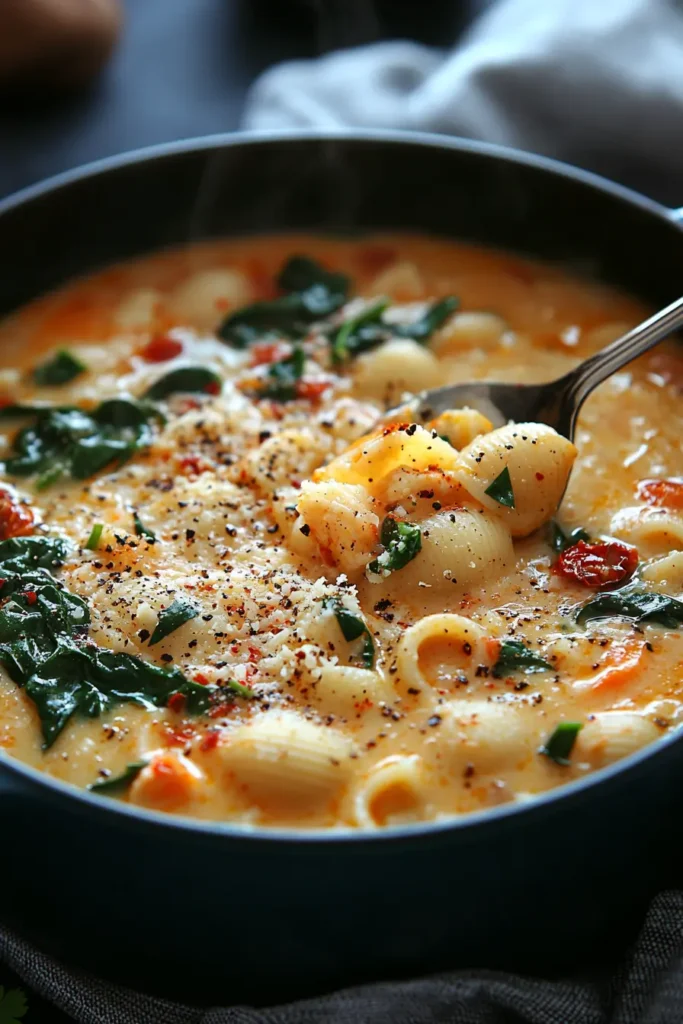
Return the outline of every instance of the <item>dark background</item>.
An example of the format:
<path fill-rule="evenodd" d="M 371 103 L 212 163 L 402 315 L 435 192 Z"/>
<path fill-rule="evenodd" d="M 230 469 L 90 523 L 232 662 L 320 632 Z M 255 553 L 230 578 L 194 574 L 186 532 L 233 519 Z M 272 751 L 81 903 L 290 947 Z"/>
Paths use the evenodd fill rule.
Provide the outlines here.
<path fill-rule="evenodd" d="M 59 172 L 99 158 L 156 143 L 238 129 L 247 89 L 262 70 L 284 59 L 315 56 L 334 49 L 376 41 L 381 38 L 409 38 L 439 46 L 450 46 L 487 0 L 299 0 L 124 0 L 126 22 L 123 37 L 106 71 L 91 88 L 66 100 L 47 95 L 30 101 L 0 100 L 0 196 Z"/>

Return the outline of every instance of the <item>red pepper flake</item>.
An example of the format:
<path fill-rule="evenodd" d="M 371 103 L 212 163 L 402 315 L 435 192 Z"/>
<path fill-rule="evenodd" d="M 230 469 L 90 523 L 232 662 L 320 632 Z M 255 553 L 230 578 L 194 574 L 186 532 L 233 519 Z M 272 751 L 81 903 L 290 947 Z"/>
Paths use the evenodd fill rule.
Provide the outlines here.
<path fill-rule="evenodd" d="M 210 465 L 200 455 L 188 455 L 181 458 L 179 464 L 181 472 L 188 477 L 200 475 L 201 473 L 210 469 Z"/>
<path fill-rule="evenodd" d="M 174 712 L 180 712 L 184 710 L 186 702 L 185 695 L 179 692 L 176 692 L 170 696 L 167 702 L 167 706 Z"/>
<path fill-rule="evenodd" d="M 199 745 L 199 749 L 203 752 L 208 752 L 212 750 L 217 746 L 219 739 L 219 733 L 215 729 L 214 731 L 208 732 Z"/>
<path fill-rule="evenodd" d="M 254 663 L 258 662 L 261 658 L 262 654 L 259 649 L 249 646 L 248 648 L 249 662 Z"/>
<path fill-rule="evenodd" d="M 221 388 L 220 384 L 216 381 L 211 381 L 206 384 L 204 388 L 204 392 L 210 395 L 216 395 L 220 394 Z"/>
<path fill-rule="evenodd" d="M 540 472 L 536 472 L 535 474 L 536 480 L 540 481 L 544 480 L 544 474 Z"/>
<path fill-rule="evenodd" d="M 148 362 L 157 363 L 167 361 L 176 357 L 181 354 L 183 350 L 183 346 L 182 342 L 167 335 L 161 335 L 152 338 L 143 348 L 139 350 L 138 354 Z"/>
<path fill-rule="evenodd" d="M 209 680 L 207 676 L 203 673 L 196 673 L 194 676 L 194 681 L 204 686 L 209 684 Z"/>
<path fill-rule="evenodd" d="M 237 706 L 235 702 L 216 704 L 208 713 L 209 717 L 214 718 L 218 718 L 228 714 Z"/>

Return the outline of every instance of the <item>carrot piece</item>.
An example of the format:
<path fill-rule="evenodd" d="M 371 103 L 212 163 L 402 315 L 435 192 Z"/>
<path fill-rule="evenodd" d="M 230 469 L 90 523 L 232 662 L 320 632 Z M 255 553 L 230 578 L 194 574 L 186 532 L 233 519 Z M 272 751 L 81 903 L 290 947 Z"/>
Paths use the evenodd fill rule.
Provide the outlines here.
<path fill-rule="evenodd" d="M 646 647 L 645 641 L 627 640 L 625 642 L 612 644 L 606 659 L 608 663 L 597 674 L 577 681 L 580 690 L 594 693 L 620 689 L 636 677 L 641 668 L 641 663 Z"/>

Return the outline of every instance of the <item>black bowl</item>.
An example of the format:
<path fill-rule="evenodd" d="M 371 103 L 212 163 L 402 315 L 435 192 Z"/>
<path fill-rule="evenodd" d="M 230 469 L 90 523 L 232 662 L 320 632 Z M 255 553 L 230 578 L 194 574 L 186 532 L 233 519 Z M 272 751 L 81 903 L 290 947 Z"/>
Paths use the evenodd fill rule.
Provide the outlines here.
<path fill-rule="evenodd" d="M 250 831 L 241 827 L 166 817 L 76 791 L 0 754 L 2 919 L 54 954 L 117 980 L 188 999 L 229 1002 L 279 999 L 362 980 L 469 965 L 553 971 L 622 945 L 648 895 L 668 876 L 667 850 L 679 849 L 683 742 L 674 734 L 623 762 L 537 799 L 444 823 L 364 835 Z M 556 163 L 499 148 L 427 136 L 357 133 L 328 135 L 213 138 L 159 148 L 104 162 L 48 182 L 0 203 L 0 314 L 81 273 L 141 253 L 202 238 L 286 230 L 345 233 L 392 229 L 422 231 L 498 246 L 541 257 L 620 286 L 656 306 L 668 303 L 680 294 L 683 245 L 677 214 L 609 182 Z"/>

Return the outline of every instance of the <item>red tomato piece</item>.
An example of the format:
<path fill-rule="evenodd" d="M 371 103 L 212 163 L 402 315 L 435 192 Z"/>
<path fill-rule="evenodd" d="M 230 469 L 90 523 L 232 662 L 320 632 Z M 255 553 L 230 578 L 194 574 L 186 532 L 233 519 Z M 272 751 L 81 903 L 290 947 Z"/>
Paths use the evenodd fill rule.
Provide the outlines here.
<path fill-rule="evenodd" d="M 29 506 L 21 503 L 8 490 L 0 490 L 0 540 L 6 540 L 13 537 L 24 536 L 33 533 L 35 524 L 34 514 Z"/>
<path fill-rule="evenodd" d="M 168 707 L 175 712 L 180 712 L 184 710 L 186 701 L 184 694 L 177 692 L 169 696 L 167 703 Z"/>
<path fill-rule="evenodd" d="M 167 335 L 155 336 L 137 353 L 148 362 L 157 363 L 167 361 L 176 357 L 181 354 L 183 350 L 183 346 L 182 342 Z"/>
<path fill-rule="evenodd" d="M 297 381 L 296 386 L 296 391 L 297 397 L 305 400 L 316 401 L 331 385 L 331 381 L 324 379 L 308 379 L 304 378 Z"/>
<path fill-rule="evenodd" d="M 676 509 L 683 509 L 683 479 L 677 478 L 669 478 L 667 479 L 656 479 L 642 480 L 638 483 L 636 495 L 639 499 L 651 505 Z"/>
<path fill-rule="evenodd" d="M 588 587 L 600 588 L 624 581 L 632 575 L 638 565 L 638 553 L 636 547 L 616 541 L 589 543 L 581 541 L 561 553 L 554 567 L 555 572 Z"/>
<path fill-rule="evenodd" d="M 291 347 L 278 341 L 273 342 L 259 342 L 250 347 L 250 367 L 268 364 L 284 359 L 291 354 Z"/>

